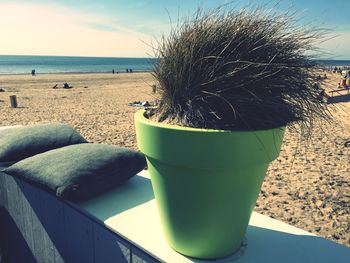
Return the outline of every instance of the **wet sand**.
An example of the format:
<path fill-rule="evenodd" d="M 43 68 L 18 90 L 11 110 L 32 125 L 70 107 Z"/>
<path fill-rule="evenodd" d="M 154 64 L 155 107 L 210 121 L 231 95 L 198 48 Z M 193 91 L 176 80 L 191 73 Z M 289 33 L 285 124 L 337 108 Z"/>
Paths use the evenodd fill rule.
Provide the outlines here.
<path fill-rule="evenodd" d="M 344 147 L 345 140 L 350 140 L 350 99 L 345 97 L 344 102 L 332 103 L 331 110 L 335 123 L 323 124 L 322 129 L 315 130 L 311 140 L 307 143 L 300 140 L 298 135 L 288 130 L 286 134 L 280 155 L 271 165 L 263 185 L 255 210 L 261 213 L 288 223 L 326 238 L 350 247 L 350 147 Z M 88 141 L 118 145 L 137 149 L 133 118 L 133 114 L 140 108 L 127 106 L 128 102 L 139 101 L 152 101 L 156 99 L 152 93 L 151 85 L 153 82 L 150 73 L 132 73 L 128 74 L 56 74 L 38 75 L 34 77 L 27 75 L 16 75 L 0 76 L 0 87 L 6 91 L 0 93 L 0 126 L 9 125 L 60 122 L 68 123 L 77 129 Z M 335 89 L 338 82 L 338 75 L 327 73 L 329 78 L 325 90 Z M 9 108 L 9 95 L 17 95 L 19 108 Z M 70 89 L 62 89 L 64 82 L 74 87 Z M 59 88 L 53 89 L 56 84 Z"/>

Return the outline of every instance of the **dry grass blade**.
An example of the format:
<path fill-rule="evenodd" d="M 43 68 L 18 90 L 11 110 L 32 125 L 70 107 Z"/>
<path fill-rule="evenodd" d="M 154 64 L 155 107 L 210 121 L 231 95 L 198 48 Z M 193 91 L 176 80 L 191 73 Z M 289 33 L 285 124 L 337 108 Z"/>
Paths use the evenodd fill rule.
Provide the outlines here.
<path fill-rule="evenodd" d="M 293 17 L 288 14 L 279 14 L 258 9 L 231 10 L 226 6 L 206 13 L 199 10 L 194 19 L 189 19 L 173 30 L 168 37 L 163 37 L 156 52 L 158 59 L 153 74 L 158 83 L 157 87 L 161 95 L 161 101 L 156 115 L 159 121 L 174 120 L 179 124 L 191 127 L 230 130 L 255 130 L 275 128 L 301 122 L 303 131 L 311 129 L 316 119 L 327 119 L 328 115 L 326 104 L 319 99 L 319 91 L 315 86 L 318 66 L 308 52 L 315 49 L 313 44 L 324 36 L 325 31 L 297 26 Z"/>

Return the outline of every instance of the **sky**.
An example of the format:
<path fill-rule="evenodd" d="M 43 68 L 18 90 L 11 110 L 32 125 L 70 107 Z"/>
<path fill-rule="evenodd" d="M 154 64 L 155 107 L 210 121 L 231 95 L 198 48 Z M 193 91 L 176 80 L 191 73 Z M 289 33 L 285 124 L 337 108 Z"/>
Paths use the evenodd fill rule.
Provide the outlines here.
<path fill-rule="evenodd" d="M 200 6 L 206 10 L 230 2 L 235 9 L 247 4 L 260 5 L 275 3 L 277 1 L 265 0 L 246 1 L 242 0 L 140 0 L 38 0 L 16 0 L 8 1 L 0 0 L 0 55 L 56 55 L 79 56 L 116 57 L 150 57 L 154 55 L 153 49 L 162 35 L 167 35 L 175 24 L 184 17 L 192 15 Z M 350 0 L 281 0 L 274 8 L 284 10 L 294 10 L 298 12 L 300 19 L 299 23 L 314 25 L 332 30 L 328 38 L 332 39 L 318 45 L 324 52 L 322 59 L 350 59 Z"/>

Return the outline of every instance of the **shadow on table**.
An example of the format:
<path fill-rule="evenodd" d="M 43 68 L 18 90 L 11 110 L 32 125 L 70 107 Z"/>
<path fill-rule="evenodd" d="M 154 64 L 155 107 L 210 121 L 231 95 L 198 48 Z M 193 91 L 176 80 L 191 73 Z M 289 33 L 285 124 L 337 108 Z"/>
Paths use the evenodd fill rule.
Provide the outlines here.
<path fill-rule="evenodd" d="M 132 208 L 154 199 L 154 195 L 152 189 L 151 180 L 147 178 L 139 176 L 135 176 L 128 181 L 128 182 L 117 188 L 99 196 L 89 200 L 82 202 L 78 203 L 78 208 L 84 210 L 97 217 L 97 220 L 104 221 L 111 217 L 128 210 Z"/>
<path fill-rule="evenodd" d="M 218 262 L 222 263 L 227 262 L 242 263 L 259 262 L 280 263 L 278 262 L 289 263 L 313 263 L 350 262 L 350 249 L 346 247 L 317 236 L 305 235 L 297 235 L 279 231 L 253 226 L 248 226 L 245 243 L 247 243 L 238 252 L 226 258 L 215 260 L 206 261 L 193 259 L 193 262 Z"/>

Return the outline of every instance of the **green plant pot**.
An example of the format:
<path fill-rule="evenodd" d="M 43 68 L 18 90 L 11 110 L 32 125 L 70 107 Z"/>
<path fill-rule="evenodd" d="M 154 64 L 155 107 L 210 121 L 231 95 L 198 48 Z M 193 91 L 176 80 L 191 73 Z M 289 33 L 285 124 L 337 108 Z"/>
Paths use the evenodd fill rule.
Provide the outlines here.
<path fill-rule="evenodd" d="M 284 128 L 279 128 L 261 131 L 245 132 L 226 131 L 189 128 L 153 122 L 144 117 L 144 111 L 140 110 L 135 114 L 136 136 L 139 149 L 146 155 L 148 167 L 151 177 L 152 185 L 158 207 L 165 236 L 171 247 L 180 253 L 188 256 L 205 259 L 219 258 L 227 256 L 239 249 L 247 227 L 269 164 L 273 160 L 278 157 L 284 133 Z"/>

